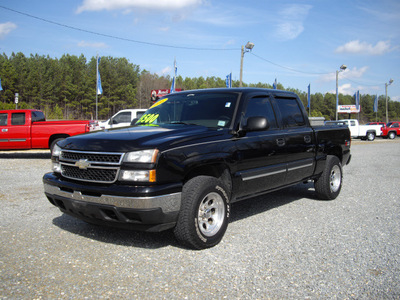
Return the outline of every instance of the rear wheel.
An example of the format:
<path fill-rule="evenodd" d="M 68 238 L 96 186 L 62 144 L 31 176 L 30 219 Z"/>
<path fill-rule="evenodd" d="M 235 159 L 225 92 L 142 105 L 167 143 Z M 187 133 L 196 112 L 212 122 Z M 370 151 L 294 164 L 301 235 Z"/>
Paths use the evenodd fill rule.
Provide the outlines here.
<path fill-rule="evenodd" d="M 374 140 L 376 135 L 375 136 L 375 132 L 367 132 L 367 140 L 369 141 L 373 141 Z"/>
<path fill-rule="evenodd" d="M 182 202 L 177 224 L 174 230 L 174 234 L 179 242 L 184 245 L 194 249 L 203 249 L 212 247 L 218 244 L 222 239 L 228 226 L 229 212 L 229 203 L 228 192 L 220 180 L 216 178 L 208 176 L 198 176 L 190 180 L 184 185 L 182 195 Z"/>
<path fill-rule="evenodd" d="M 395 139 L 396 137 L 396 133 L 392 131 L 391 132 L 390 131 L 388 135 L 389 139 Z"/>
<path fill-rule="evenodd" d="M 328 155 L 327 158 L 325 168 L 322 174 L 314 183 L 315 188 L 318 198 L 322 200 L 332 200 L 336 198 L 339 194 L 341 189 L 342 183 L 342 169 L 340 161 L 337 156 L 332 156 Z"/>

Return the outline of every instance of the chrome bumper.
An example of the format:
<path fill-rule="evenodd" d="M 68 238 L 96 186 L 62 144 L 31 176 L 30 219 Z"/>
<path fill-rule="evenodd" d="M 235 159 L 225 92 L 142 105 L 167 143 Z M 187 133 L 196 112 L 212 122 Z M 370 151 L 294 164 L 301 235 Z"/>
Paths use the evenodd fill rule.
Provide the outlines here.
<path fill-rule="evenodd" d="M 44 190 L 46 194 L 52 195 L 74 200 L 97 204 L 109 205 L 121 208 L 138 209 L 147 209 L 160 208 L 165 213 L 176 212 L 180 210 L 181 202 L 181 192 L 159 196 L 147 197 L 130 197 L 111 195 L 99 195 L 101 196 L 86 195 L 79 191 L 70 192 L 63 190 L 58 187 L 44 183 Z"/>

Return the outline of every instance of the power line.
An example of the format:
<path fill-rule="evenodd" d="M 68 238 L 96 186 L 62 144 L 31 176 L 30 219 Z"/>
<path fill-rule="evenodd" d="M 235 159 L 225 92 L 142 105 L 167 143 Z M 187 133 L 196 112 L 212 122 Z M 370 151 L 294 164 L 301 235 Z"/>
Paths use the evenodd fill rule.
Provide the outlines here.
<path fill-rule="evenodd" d="M 259 59 L 269 63 L 271 64 L 279 67 L 285 69 L 295 72 L 306 74 L 319 75 L 325 75 L 333 73 L 334 72 L 323 73 L 309 72 L 297 70 L 289 67 L 283 66 L 268 60 L 255 54 L 251 52 L 250 52 L 251 54 Z"/>
<path fill-rule="evenodd" d="M 68 25 L 53 21 L 43 18 L 39 17 L 23 12 L 19 11 L 0 5 L 0 8 L 2 8 L 24 16 L 42 21 L 50 24 L 59 26 L 70 29 L 87 33 L 104 37 L 130 42 L 147 45 L 162 47 L 170 48 L 187 50 L 210 51 L 236 51 L 239 49 L 233 48 L 211 48 L 191 47 L 179 46 L 163 44 L 136 40 L 117 36 L 102 33 L 88 30 Z"/>

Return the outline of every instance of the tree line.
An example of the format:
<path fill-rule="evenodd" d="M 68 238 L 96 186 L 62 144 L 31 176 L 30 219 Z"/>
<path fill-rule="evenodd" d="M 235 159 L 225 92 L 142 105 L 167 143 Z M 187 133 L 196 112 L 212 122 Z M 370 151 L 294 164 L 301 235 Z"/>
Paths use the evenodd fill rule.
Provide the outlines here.
<path fill-rule="evenodd" d="M 3 53 L 0 57 L 0 75 L 2 90 L 0 94 L 0 109 L 15 109 L 15 93 L 19 94 L 18 108 L 31 108 L 43 110 L 48 119 L 94 119 L 96 107 L 96 56 L 86 60 L 84 55 L 77 56 L 65 54 L 60 58 L 32 54 L 28 57 L 21 53 L 13 53 L 9 56 Z M 125 58 L 102 57 L 99 66 L 103 93 L 98 96 L 98 119 L 106 119 L 121 109 L 130 108 L 148 108 L 151 104 L 151 89 L 170 89 L 172 79 L 169 75 L 161 77 L 146 70 L 140 70 L 140 66 L 130 62 Z M 373 111 L 375 95 L 364 94 L 360 96 L 361 111 L 358 115 L 342 116 L 346 118 L 357 118 L 363 123 L 371 121 L 381 121 L 386 119 L 386 100 L 384 94 L 378 97 L 378 114 Z M 315 117 L 323 117 L 327 120 L 335 119 L 336 109 L 336 95 L 331 93 L 322 94 L 316 93 L 311 96 L 310 116 Z M 176 87 L 186 90 L 225 87 L 225 79 L 214 77 L 183 78 L 179 75 L 176 79 Z M 389 120 L 400 120 L 400 103 L 389 99 Z M 298 94 L 306 108 L 308 104 L 307 93 L 290 87 L 285 88 L 282 84 L 278 83 L 277 89 L 293 91 Z M 339 94 L 339 102 L 342 106 L 356 104 L 353 96 Z M 273 88 L 270 84 L 260 82 L 256 84 L 249 84 L 243 83 L 243 87 Z M 239 80 L 233 80 L 232 87 L 239 87 Z"/>

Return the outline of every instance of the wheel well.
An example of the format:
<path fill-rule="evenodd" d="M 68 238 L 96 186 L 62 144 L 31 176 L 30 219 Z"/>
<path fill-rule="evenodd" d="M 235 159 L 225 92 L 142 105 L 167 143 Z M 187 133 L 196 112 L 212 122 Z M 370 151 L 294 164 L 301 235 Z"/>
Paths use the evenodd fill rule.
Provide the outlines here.
<path fill-rule="evenodd" d="M 219 179 L 223 182 L 227 189 L 231 192 L 232 188 L 232 180 L 229 169 L 226 165 L 221 164 L 218 164 L 214 165 L 205 165 L 199 166 L 193 169 L 187 174 L 185 178 L 185 182 L 186 182 L 192 178 L 198 176 L 202 175 L 205 176 L 211 176 Z"/>
<path fill-rule="evenodd" d="M 48 145 L 49 149 L 54 140 L 61 138 L 66 138 L 70 136 L 67 134 L 56 134 L 51 136 L 50 137 L 48 143 Z"/>
<path fill-rule="evenodd" d="M 334 148 L 330 149 L 327 153 L 327 155 L 332 155 L 338 157 L 341 163 L 342 163 L 342 161 L 343 157 L 342 152 L 340 148 Z"/>

